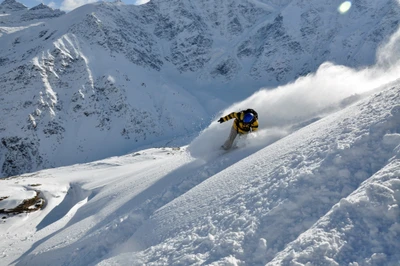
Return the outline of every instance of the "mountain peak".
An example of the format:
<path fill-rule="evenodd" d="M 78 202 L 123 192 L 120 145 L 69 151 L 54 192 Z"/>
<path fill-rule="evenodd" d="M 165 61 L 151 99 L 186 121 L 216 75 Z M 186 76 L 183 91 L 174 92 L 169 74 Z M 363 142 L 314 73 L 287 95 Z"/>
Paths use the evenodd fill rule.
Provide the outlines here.
<path fill-rule="evenodd" d="M 53 9 L 50 7 L 42 3 L 30 9 L 23 15 L 22 19 L 25 20 L 44 19 L 58 17 L 65 14 L 65 12 L 61 11 L 58 9 Z"/>
<path fill-rule="evenodd" d="M 28 8 L 24 5 L 20 3 L 15 0 L 4 0 L 0 5 L 0 10 L 7 11 L 15 11 L 24 10 Z"/>
<path fill-rule="evenodd" d="M 31 8 L 30 10 L 45 10 L 49 9 L 47 10 L 52 10 L 49 6 L 45 5 L 42 3 L 40 3 L 40 4 L 36 6 Z M 12 0 L 10 1 L 14 1 L 16 0 Z"/>

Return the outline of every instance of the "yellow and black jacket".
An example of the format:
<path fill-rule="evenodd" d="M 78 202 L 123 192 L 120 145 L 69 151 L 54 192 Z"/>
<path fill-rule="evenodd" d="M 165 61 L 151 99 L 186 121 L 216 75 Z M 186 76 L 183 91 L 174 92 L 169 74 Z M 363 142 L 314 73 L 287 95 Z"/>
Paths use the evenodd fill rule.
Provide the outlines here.
<path fill-rule="evenodd" d="M 252 123 L 247 124 L 243 122 L 243 119 L 246 113 L 245 111 L 240 111 L 242 112 L 233 112 L 226 116 L 222 117 L 223 122 L 225 122 L 231 119 L 235 118 L 234 123 L 233 121 L 233 126 L 237 131 L 240 134 L 246 134 L 252 131 L 257 131 L 258 129 L 258 120 L 256 117 Z"/>

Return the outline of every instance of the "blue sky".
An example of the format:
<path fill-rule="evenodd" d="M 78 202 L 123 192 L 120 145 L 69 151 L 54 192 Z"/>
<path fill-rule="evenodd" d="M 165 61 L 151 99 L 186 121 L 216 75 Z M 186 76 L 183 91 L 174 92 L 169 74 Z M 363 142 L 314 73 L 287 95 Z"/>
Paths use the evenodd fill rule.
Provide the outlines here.
<path fill-rule="evenodd" d="M 45 4 L 53 8 L 54 9 L 60 9 L 66 11 L 70 11 L 73 9 L 85 4 L 93 2 L 98 2 L 95 0 L 15 0 L 25 5 L 29 8 L 33 7 L 41 3 Z M 148 2 L 148 0 L 121 0 L 126 4 L 142 4 L 146 2 Z"/>

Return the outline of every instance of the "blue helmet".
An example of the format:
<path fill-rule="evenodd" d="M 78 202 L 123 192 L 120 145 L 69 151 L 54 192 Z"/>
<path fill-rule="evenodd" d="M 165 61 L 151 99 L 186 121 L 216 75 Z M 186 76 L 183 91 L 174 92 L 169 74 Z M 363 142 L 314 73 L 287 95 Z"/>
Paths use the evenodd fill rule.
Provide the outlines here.
<path fill-rule="evenodd" d="M 251 113 L 247 113 L 244 115 L 243 122 L 245 123 L 249 123 L 254 119 L 254 115 Z"/>

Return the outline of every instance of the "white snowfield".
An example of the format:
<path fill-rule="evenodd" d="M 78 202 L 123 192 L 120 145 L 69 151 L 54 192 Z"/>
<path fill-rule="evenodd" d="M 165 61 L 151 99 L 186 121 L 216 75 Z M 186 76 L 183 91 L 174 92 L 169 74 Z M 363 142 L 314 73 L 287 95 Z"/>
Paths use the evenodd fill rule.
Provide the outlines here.
<path fill-rule="evenodd" d="M 213 123 L 189 145 L 179 148 L 155 148 L 91 163 L 52 169 L 1 180 L 1 193 L 15 193 L 22 188 L 39 191 L 46 202 L 43 210 L 15 215 L 3 215 L 0 226 L 0 265 L 319 265 L 400 265 L 400 83 L 394 82 L 340 110 L 302 125 L 282 126 L 281 131 L 263 126 L 258 134 L 238 142 L 239 148 L 228 152 L 211 149 L 220 142 L 220 137 L 212 137 L 211 130 L 217 136 L 221 127 L 229 129 L 229 123 L 221 125 Z M 198 142 L 208 136 L 203 147 Z M 207 156 L 204 147 L 209 147 Z"/>

